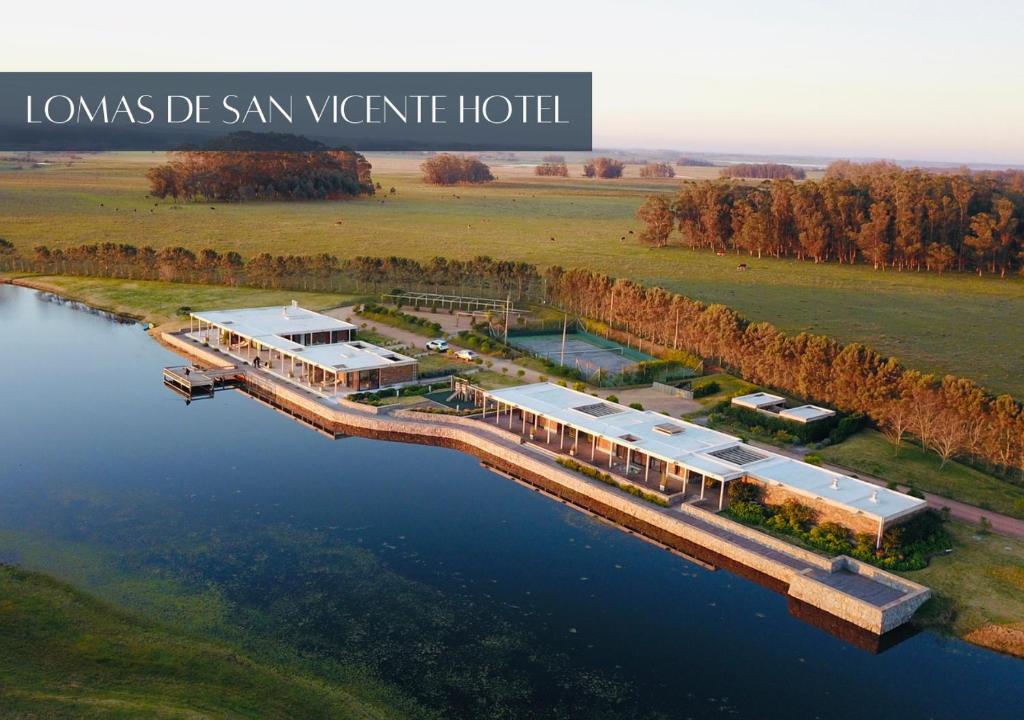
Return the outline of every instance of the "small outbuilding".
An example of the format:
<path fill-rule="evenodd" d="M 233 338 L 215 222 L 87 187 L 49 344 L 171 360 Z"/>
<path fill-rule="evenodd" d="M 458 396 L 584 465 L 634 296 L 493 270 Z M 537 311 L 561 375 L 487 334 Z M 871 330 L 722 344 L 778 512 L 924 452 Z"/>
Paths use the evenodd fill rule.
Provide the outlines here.
<path fill-rule="evenodd" d="M 793 408 L 783 408 L 777 413 L 781 417 L 802 424 L 806 424 L 816 422 L 836 416 L 835 411 L 817 406 L 808 404 Z"/>
<path fill-rule="evenodd" d="M 731 404 L 753 410 L 760 410 L 772 412 L 776 412 L 784 404 L 785 400 L 783 397 L 763 392 L 759 392 L 736 397 L 731 400 Z"/>

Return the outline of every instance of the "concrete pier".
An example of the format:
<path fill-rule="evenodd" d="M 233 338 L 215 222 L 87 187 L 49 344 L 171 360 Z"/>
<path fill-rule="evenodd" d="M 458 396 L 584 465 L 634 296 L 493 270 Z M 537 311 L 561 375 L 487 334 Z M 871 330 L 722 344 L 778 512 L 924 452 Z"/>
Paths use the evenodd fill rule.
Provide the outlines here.
<path fill-rule="evenodd" d="M 686 504 L 670 508 L 656 506 L 558 465 L 549 453 L 522 443 L 515 433 L 494 425 L 467 418 L 419 413 L 409 410 L 386 412 L 339 398 L 329 401 L 256 369 L 244 368 L 244 385 L 263 400 L 314 420 L 317 426 L 345 434 L 448 447 L 472 454 L 498 469 L 573 504 L 614 521 L 664 545 L 755 579 L 787 596 L 795 602 L 820 610 L 853 627 L 879 636 L 905 624 L 930 596 L 930 589 L 847 556 L 823 557 L 715 514 Z M 160 338 L 167 346 L 212 368 L 232 367 L 232 360 L 180 334 L 163 333 Z"/>

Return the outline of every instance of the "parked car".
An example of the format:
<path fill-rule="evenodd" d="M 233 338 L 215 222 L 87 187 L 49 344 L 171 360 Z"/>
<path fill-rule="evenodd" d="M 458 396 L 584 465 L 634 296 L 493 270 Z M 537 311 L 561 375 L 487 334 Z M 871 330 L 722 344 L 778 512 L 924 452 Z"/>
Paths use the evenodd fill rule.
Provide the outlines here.
<path fill-rule="evenodd" d="M 438 352 L 447 352 L 449 348 L 449 345 L 447 341 L 440 338 L 430 340 L 426 344 L 426 349 Z"/>
<path fill-rule="evenodd" d="M 455 357 L 459 359 L 467 361 L 472 362 L 476 361 L 479 356 L 479 354 L 472 350 L 468 349 L 460 349 L 455 353 Z"/>

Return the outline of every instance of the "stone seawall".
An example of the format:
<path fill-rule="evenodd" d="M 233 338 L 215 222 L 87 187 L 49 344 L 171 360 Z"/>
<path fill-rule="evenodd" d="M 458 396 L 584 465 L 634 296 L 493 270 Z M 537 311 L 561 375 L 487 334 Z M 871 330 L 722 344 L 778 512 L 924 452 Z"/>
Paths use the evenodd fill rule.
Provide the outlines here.
<path fill-rule="evenodd" d="M 316 418 L 319 426 L 330 427 L 340 433 L 452 448 L 473 455 L 504 472 L 675 549 L 718 566 L 726 567 L 860 628 L 880 635 L 907 621 L 930 594 L 927 588 L 848 557 L 826 558 L 726 519 L 685 504 L 666 510 L 557 465 L 547 454 L 520 442 L 516 436 L 491 424 L 463 417 L 424 414 L 408 410 L 384 411 L 342 399 L 329 404 L 315 395 L 257 370 L 245 369 L 246 381 L 258 391 L 258 396 L 288 410 Z M 897 599 L 878 605 L 828 583 L 837 573 L 850 573 L 867 582 L 899 591 Z M 164 333 L 159 339 L 172 349 L 213 367 L 228 367 L 235 364 L 231 358 L 177 335 Z"/>

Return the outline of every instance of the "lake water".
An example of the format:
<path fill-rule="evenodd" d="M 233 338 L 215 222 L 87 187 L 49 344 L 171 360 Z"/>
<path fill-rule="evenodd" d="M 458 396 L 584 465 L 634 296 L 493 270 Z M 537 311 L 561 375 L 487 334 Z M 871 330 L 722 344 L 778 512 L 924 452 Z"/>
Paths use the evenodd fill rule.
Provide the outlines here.
<path fill-rule="evenodd" d="M 1024 663 L 927 631 L 880 654 L 871 655 L 790 616 L 785 598 L 725 571 L 710 572 L 488 471 L 472 458 L 450 450 L 354 438 L 328 439 L 240 393 L 230 391 L 188 405 L 161 385 L 160 369 L 181 360 L 149 338 L 137 324 L 122 324 L 19 288 L 0 285 L 0 558 L 51 572 L 102 596 L 169 622 L 243 641 L 264 653 L 300 656 L 327 675 L 363 667 L 445 717 L 573 718 L 1020 718 Z"/>

